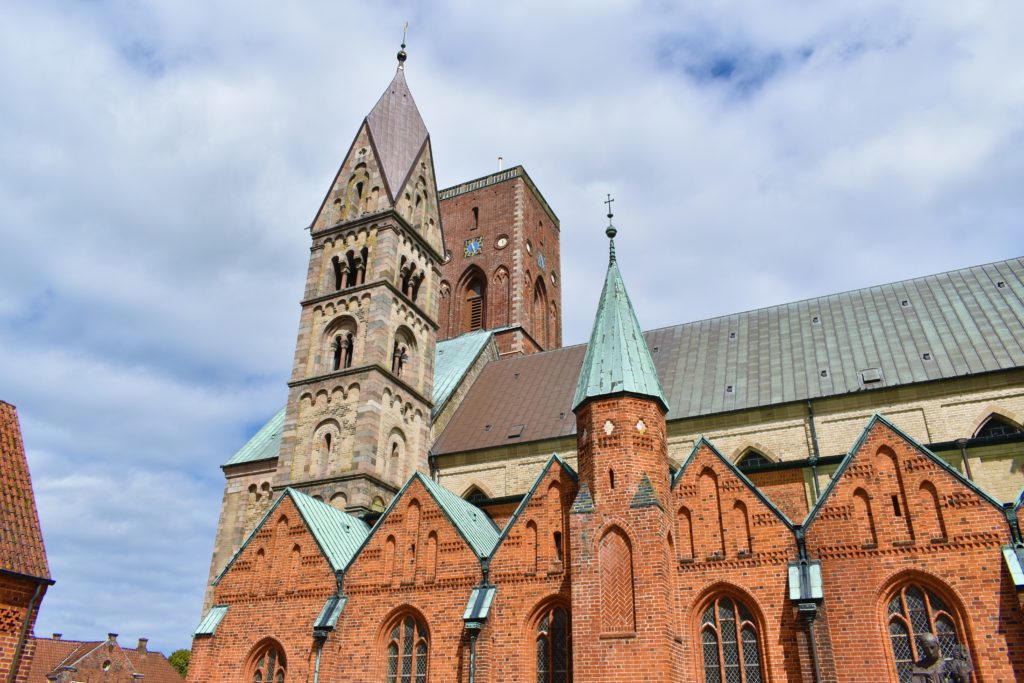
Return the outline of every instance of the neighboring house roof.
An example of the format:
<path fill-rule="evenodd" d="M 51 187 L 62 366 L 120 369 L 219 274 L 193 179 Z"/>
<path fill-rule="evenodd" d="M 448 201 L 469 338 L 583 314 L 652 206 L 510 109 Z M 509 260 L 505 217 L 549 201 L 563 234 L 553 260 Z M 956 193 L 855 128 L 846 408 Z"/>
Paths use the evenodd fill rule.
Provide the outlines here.
<path fill-rule="evenodd" d="M 232 557 L 214 581 L 215 585 L 224 576 L 256 535 L 285 499 L 291 499 L 317 543 L 321 551 L 335 572 L 345 570 L 369 534 L 370 527 L 362 520 L 333 507 L 328 504 L 289 487 L 281 495 L 256 525 L 243 544 Z"/>
<path fill-rule="evenodd" d="M 387 88 L 366 118 L 390 197 L 396 201 L 428 137 L 427 129 L 419 113 L 405 79 L 404 69 L 400 68 Z"/>
<path fill-rule="evenodd" d="M 437 343 L 434 368 L 434 381 L 432 393 L 433 408 L 431 416 L 436 416 L 444 406 L 462 380 L 468 370 L 484 350 L 492 337 L 492 330 L 481 330 L 468 333 Z"/>
<path fill-rule="evenodd" d="M 497 330 L 484 330 L 461 335 L 457 337 L 437 342 L 435 354 L 435 377 L 432 394 L 433 409 L 432 416 L 436 415 L 444 406 L 476 360 L 486 347 L 492 335 Z M 222 467 L 277 458 L 280 448 L 286 408 L 282 408 L 247 441 Z"/>
<path fill-rule="evenodd" d="M 35 577 L 49 581 L 50 575 L 37 512 L 28 464 L 26 458 L 16 408 L 0 400 L 0 569 Z"/>
<path fill-rule="evenodd" d="M 277 413 L 250 438 L 248 442 L 231 457 L 223 466 L 228 466 L 269 459 L 277 458 L 279 453 L 284 422 L 285 408 L 283 408 Z"/>
<path fill-rule="evenodd" d="M 572 405 L 574 411 L 589 399 L 625 393 L 645 396 L 656 400 L 667 410 L 668 406 L 660 385 L 658 375 L 616 262 L 613 239 L 610 244 L 611 255 L 590 338 L 580 372 Z M 609 227 L 609 236 L 614 237 L 614 228 Z"/>
<path fill-rule="evenodd" d="M 46 675 L 54 671 L 57 667 L 65 664 L 72 665 L 107 643 L 107 641 L 92 641 L 56 640 L 48 638 L 35 638 L 35 651 L 28 677 L 28 683 L 47 683 Z M 146 683 L 181 683 L 183 679 L 171 665 L 163 654 L 157 651 L 142 650 L 117 646 L 135 672 L 143 674 L 142 680 Z"/>
<path fill-rule="evenodd" d="M 888 387 L 1024 367 L 1024 259 L 1015 259 L 649 331 L 644 334 L 670 408 L 667 419 L 671 420 L 851 393 L 878 387 Z M 575 434 L 575 422 L 569 410 L 586 346 L 576 346 L 492 362 L 484 368 L 432 449 L 435 454 L 452 453 Z M 522 425 L 520 436 L 510 443 L 510 427 Z"/>

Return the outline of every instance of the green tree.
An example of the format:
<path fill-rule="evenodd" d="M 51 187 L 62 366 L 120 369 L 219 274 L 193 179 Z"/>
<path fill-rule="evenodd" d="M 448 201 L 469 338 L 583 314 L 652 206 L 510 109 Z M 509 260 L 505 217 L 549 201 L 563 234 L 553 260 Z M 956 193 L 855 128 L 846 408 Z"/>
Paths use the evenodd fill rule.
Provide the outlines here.
<path fill-rule="evenodd" d="M 183 678 L 187 677 L 189 663 L 191 652 L 187 649 L 180 649 L 173 652 L 168 659 L 169 663 L 174 667 Z"/>

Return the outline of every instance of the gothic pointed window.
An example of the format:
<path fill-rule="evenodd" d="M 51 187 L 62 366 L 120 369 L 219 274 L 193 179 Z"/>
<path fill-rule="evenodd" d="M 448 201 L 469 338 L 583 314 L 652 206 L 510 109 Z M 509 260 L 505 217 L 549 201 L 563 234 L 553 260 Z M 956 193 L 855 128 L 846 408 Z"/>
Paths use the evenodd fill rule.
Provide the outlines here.
<path fill-rule="evenodd" d="M 486 329 L 486 283 L 481 273 L 475 273 L 466 279 L 462 287 L 462 295 L 461 332 L 466 332 Z"/>
<path fill-rule="evenodd" d="M 285 658 L 279 647 L 274 644 L 268 644 L 261 647 L 251 659 L 251 673 L 248 679 L 253 683 L 284 683 L 286 671 Z"/>
<path fill-rule="evenodd" d="M 1006 436 L 1021 433 L 1021 429 L 1004 418 L 998 415 L 993 414 L 982 426 L 976 434 L 976 438 L 986 438 Z"/>
<path fill-rule="evenodd" d="M 754 470 L 771 464 L 772 462 L 769 458 L 756 450 L 750 449 L 740 457 L 737 462 L 737 466 L 741 471 L 746 472 L 750 470 Z"/>
<path fill-rule="evenodd" d="M 428 637 L 424 625 L 410 614 L 396 622 L 390 630 L 386 654 L 386 683 L 426 683 L 428 670 Z"/>
<path fill-rule="evenodd" d="M 946 660 L 954 659 L 961 653 L 963 640 L 955 613 L 937 593 L 921 585 L 907 584 L 896 591 L 889 600 L 887 611 L 888 628 L 892 652 L 900 683 L 910 683 L 915 662 L 921 658 L 918 648 L 917 638 L 929 632 L 937 637 L 942 656 Z"/>
<path fill-rule="evenodd" d="M 752 614 L 743 603 L 723 594 L 708 604 L 701 617 L 700 638 L 705 683 L 759 683 L 763 682 L 759 633 Z"/>
<path fill-rule="evenodd" d="M 568 610 L 560 606 L 545 609 L 537 623 L 535 643 L 537 683 L 571 683 L 571 633 Z"/>

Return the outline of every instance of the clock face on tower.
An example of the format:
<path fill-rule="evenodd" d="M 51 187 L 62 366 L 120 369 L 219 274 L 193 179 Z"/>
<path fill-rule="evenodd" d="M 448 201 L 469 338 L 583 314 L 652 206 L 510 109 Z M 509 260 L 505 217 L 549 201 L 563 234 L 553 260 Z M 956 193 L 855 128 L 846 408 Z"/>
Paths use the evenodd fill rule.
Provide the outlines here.
<path fill-rule="evenodd" d="M 464 254 L 467 258 L 478 255 L 482 253 L 482 241 L 480 237 L 475 237 L 465 241 L 465 250 Z"/>
<path fill-rule="evenodd" d="M 502 249 L 506 247 L 508 243 L 508 237 L 505 235 L 501 235 L 496 239 L 495 245 L 497 249 Z"/>

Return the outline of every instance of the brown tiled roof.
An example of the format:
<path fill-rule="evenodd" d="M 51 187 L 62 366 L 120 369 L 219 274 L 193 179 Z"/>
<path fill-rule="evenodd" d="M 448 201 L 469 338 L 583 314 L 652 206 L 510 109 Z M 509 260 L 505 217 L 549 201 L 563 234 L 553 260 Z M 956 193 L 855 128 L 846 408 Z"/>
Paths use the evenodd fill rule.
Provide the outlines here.
<path fill-rule="evenodd" d="M 644 332 L 669 408 L 667 419 L 674 420 L 864 391 L 1024 367 L 1024 259 L 1015 259 Z M 484 368 L 431 450 L 436 454 L 461 452 L 575 434 L 575 423 L 570 408 L 586 346 L 582 345 L 492 362 Z"/>
<path fill-rule="evenodd" d="M 381 165 L 390 196 L 396 201 L 414 164 L 428 137 L 427 129 L 419 113 L 405 79 L 404 70 L 400 69 L 366 119 Z"/>
<path fill-rule="evenodd" d="M 46 579 L 50 577 L 28 466 L 24 450 L 17 414 L 15 407 L 0 400 L 0 569 Z"/>
<path fill-rule="evenodd" d="M 92 652 L 107 641 L 92 641 L 56 640 L 49 638 L 35 638 L 35 652 L 29 674 L 28 683 L 47 683 L 46 676 L 63 664 L 71 665 Z M 136 672 L 142 674 L 144 683 L 181 683 L 182 679 L 164 655 L 157 651 L 148 651 L 141 653 L 136 649 L 119 648 Z"/>

